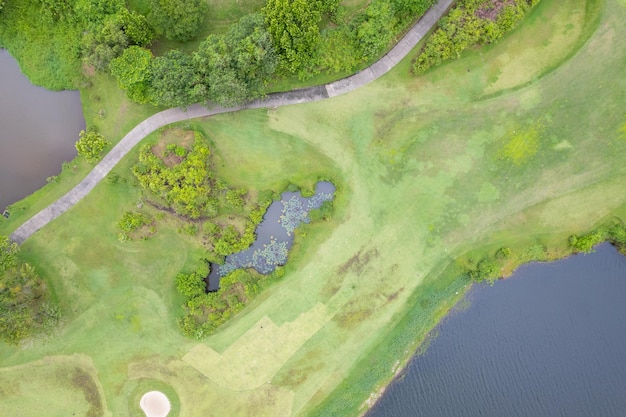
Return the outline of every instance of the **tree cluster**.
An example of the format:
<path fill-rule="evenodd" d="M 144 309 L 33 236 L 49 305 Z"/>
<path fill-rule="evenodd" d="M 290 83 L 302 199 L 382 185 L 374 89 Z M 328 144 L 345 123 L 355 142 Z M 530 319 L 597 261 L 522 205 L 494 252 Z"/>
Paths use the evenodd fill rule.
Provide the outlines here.
<path fill-rule="evenodd" d="M 494 0 L 462 0 L 450 11 L 448 15 L 440 20 L 438 29 L 430 36 L 426 44 L 414 62 L 412 68 L 415 73 L 421 73 L 445 60 L 459 57 L 462 51 L 474 45 L 486 44 L 494 42 L 514 27 L 539 0 L 514 0 L 498 3 L 499 9 L 495 10 Z"/>
<path fill-rule="evenodd" d="M 144 145 L 140 151 L 139 162 L 132 169 L 141 186 L 163 201 L 180 215 L 194 219 L 202 217 L 212 217 L 216 215 L 218 210 L 218 203 L 213 186 L 213 174 L 210 168 L 210 150 L 206 141 L 199 133 L 195 132 L 194 144 L 181 162 L 170 167 L 161 158 L 153 153 L 150 145 Z"/>
<path fill-rule="evenodd" d="M 396 33 L 418 18 L 433 4 L 435 0 L 374 0 L 362 11 L 348 18 L 344 9 L 337 0 L 312 1 L 298 0 L 268 0 L 263 11 L 272 40 L 280 59 L 281 68 L 284 72 L 296 74 L 303 79 L 321 70 L 342 71 L 353 71 L 358 65 L 377 56 L 390 44 Z M 323 16 L 328 16 L 334 23 L 324 30 L 319 26 Z"/>
<path fill-rule="evenodd" d="M 48 293 L 46 285 L 30 264 L 18 261 L 17 257 L 19 250 L 18 246 L 5 236 L 0 236 L 0 340 L 9 343 L 16 343 L 38 332 L 52 329 L 57 323 L 60 317 L 60 312 L 58 307 L 48 301 Z"/>
<path fill-rule="evenodd" d="M 193 39 L 197 34 L 203 24 L 207 14 L 207 2 L 204 0 L 152 0 L 152 8 L 149 17 L 150 22 L 159 34 L 163 35 L 168 39 L 183 42 Z"/>
<path fill-rule="evenodd" d="M 147 49 L 137 46 L 126 48 L 119 57 L 111 61 L 110 69 L 120 85 L 132 100 L 141 103 L 149 102 L 156 105 L 185 107 L 194 103 L 218 104 L 225 106 L 235 105 L 260 96 L 263 87 L 275 71 L 277 59 L 269 34 L 266 29 L 261 15 L 251 14 L 241 19 L 222 35 L 211 35 L 190 55 L 177 50 L 170 50 L 162 56 L 156 57 Z"/>

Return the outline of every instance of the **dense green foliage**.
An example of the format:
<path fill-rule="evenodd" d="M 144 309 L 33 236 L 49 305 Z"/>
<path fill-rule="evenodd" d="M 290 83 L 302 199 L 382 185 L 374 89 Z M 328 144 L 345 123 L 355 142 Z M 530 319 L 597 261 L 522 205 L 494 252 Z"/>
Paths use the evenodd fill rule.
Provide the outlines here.
<path fill-rule="evenodd" d="M 98 133 L 93 131 L 86 132 L 82 129 L 79 135 L 79 140 L 75 143 L 75 147 L 79 155 L 84 157 L 89 162 L 94 162 L 100 159 L 102 151 L 111 143 Z"/>
<path fill-rule="evenodd" d="M 514 0 L 510 2 L 495 2 L 491 0 L 462 0 L 452 9 L 446 17 L 440 20 L 439 27 L 429 38 L 426 44 L 416 59 L 413 64 L 413 72 L 422 73 L 431 67 L 451 58 L 458 58 L 461 52 L 469 47 L 479 44 L 485 44 L 495 42 L 516 25 L 539 0 Z"/>
<path fill-rule="evenodd" d="M 121 0 L 73 1 L 65 0 L 26 0 L 18 5 L 12 1 L 6 5 L 0 25 L 0 44 L 9 47 L 33 82 L 53 89 L 72 88 L 88 84 L 83 77 L 97 71 L 111 72 L 134 102 L 167 106 L 188 106 L 197 102 L 230 106 L 260 97 L 280 67 L 280 75 L 296 74 L 303 79 L 321 71 L 352 71 L 377 56 L 392 42 L 395 35 L 422 14 L 434 1 L 376 0 L 348 16 L 338 0 L 268 0 L 261 14 L 246 15 L 232 23 L 226 33 L 209 35 L 196 50 L 186 54 L 175 49 L 160 51 L 146 63 L 147 48 L 142 56 L 136 47 L 149 48 L 157 36 L 183 42 L 195 39 L 207 24 L 207 2 L 200 0 L 150 0 L 126 3 Z"/>
<path fill-rule="evenodd" d="M 0 236 L 0 340 L 10 343 L 17 343 L 36 332 L 44 330 L 51 330 L 56 324 L 60 316 L 59 308 L 48 302 L 47 287 L 30 264 L 23 262 L 18 262 L 17 257 L 19 250 L 17 244 L 11 242 L 7 236 Z"/>
<path fill-rule="evenodd" d="M 138 164 L 134 166 L 133 171 L 142 187 L 148 190 L 154 195 L 160 198 L 181 215 L 194 219 L 215 214 L 217 210 L 218 201 L 213 194 L 214 188 L 213 174 L 209 167 L 209 161 L 210 151 L 205 139 L 196 131 L 194 141 L 190 150 L 180 162 L 168 166 L 164 160 L 153 153 L 150 146 L 144 145 L 141 150 Z"/>
<path fill-rule="evenodd" d="M 150 62 L 150 100 L 154 103 L 170 107 L 186 107 L 192 103 L 200 102 L 206 93 L 206 88 L 201 82 L 196 70 L 192 57 L 178 50 L 170 50 L 162 56 L 156 57 Z"/>
<path fill-rule="evenodd" d="M 224 277 L 220 281 L 220 289 L 215 292 L 204 292 L 205 285 L 203 280 L 206 274 L 202 274 L 206 267 L 202 264 L 200 268 L 201 272 L 195 271 L 188 274 L 180 274 L 176 279 L 178 291 L 189 298 L 185 305 L 187 314 L 179 320 L 179 324 L 184 334 L 192 338 L 200 339 L 210 334 L 230 317 L 242 309 L 247 301 L 259 292 L 258 284 L 259 276 L 243 270 L 237 270 Z"/>
<path fill-rule="evenodd" d="M 374 57 L 389 44 L 394 35 L 394 31 L 397 21 L 391 4 L 383 0 L 373 0 L 367 8 L 363 17 L 362 22 L 358 24 L 356 31 L 358 42 L 361 48 L 363 57 L 368 58 Z"/>
<path fill-rule="evenodd" d="M 116 14 L 109 17 L 104 21 L 102 25 L 94 27 L 83 35 L 83 51 L 84 61 L 88 64 L 99 70 L 105 70 L 113 59 L 120 56 L 126 48 L 132 45 L 142 46 L 141 47 L 149 45 L 156 35 L 144 16 L 124 8 L 122 8 Z"/>
<path fill-rule="evenodd" d="M 127 92 L 128 97 L 132 100 L 138 103 L 146 103 L 148 100 L 147 92 L 150 85 L 150 67 L 152 58 L 152 54 L 149 50 L 136 46 L 131 46 L 124 50 L 122 55 L 112 60 L 110 64 L 110 69 L 111 73 L 117 80 L 120 87 Z"/>
<path fill-rule="evenodd" d="M 198 102 L 228 106 L 236 105 L 260 96 L 266 83 L 274 73 L 277 63 L 277 58 L 261 15 L 252 14 L 244 17 L 230 27 L 226 34 L 210 36 L 200 44 L 198 50 L 189 55 L 177 50 L 168 51 L 162 56 L 154 58 L 149 50 L 135 46 L 127 47 L 121 56 L 111 61 L 110 70 L 131 100 L 140 103 L 150 102 L 157 105 L 185 107 Z"/>
<path fill-rule="evenodd" d="M 152 9 L 149 17 L 153 27 L 161 34 L 165 35 L 167 39 L 184 42 L 193 39 L 196 35 L 201 27 L 208 9 L 206 1 L 202 0 L 152 0 Z"/>
<path fill-rule="evenodd" d="M 258 97 L 261 93 L 265 83 L 274 73 L 278 61 L 272 45 L 269 34 L 265 28 L 262 17 L 258 15 L 248 15 L 232 26 L 225 35 L 210 35 L 193 55 L 193 61 L 200 88 L 196 85 L 196 89 L 199 93 L 200 101 L 219 104 L 227 106 L 241 103 L 247 100 Z"/>
<path fill-rule="evenodd" d="M 281 59 L 281 65 L 288 71 L 294 73 L 305 73 L 314 69 L 317 62 L 317 47 L 321 42 L 321 37 L 319 25 L 324 9 L 324 3 L 320 1 L 296 0 L 268 0 L 263 11 L 268 29 L 274 43 L 275 48 Z"/>

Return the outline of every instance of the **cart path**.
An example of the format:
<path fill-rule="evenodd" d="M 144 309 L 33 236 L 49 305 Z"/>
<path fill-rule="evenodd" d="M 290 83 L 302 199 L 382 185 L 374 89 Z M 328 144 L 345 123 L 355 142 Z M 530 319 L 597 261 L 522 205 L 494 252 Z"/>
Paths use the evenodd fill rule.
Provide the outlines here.
<path fill-rule="evenodd" d="M 273 108 L 282 106 L 323 100 L 350 92 L 379 78 L 398 64 L 432 28 L 455 0 L 438 0 L 425 14 L 401 39 L 386 55 L 370 66 L 353 75 L 328 84 L 285 92 L 270 94 L 264 98 L 240 106 L 225 108 L 219 106 L 208 109 L 200 105 L 194 105 L 185 110 L 178 108 L 169 109 L 158 113 L 144 120 L 127 133 L 81 182 L 63 196 L 25 222 L 10 235 L 11 240 L 20 244 L 37 231 L 65 212 L 87 195 L 114 167 L 130 150 L 149 134 L 162 127 L 179 121 L 254 108 Z"/>

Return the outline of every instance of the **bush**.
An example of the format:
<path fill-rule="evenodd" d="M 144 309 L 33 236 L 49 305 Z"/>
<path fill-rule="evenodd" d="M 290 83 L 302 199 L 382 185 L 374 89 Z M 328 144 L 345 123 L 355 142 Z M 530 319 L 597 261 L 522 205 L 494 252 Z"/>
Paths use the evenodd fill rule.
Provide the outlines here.
<path fill-rule="evenodd" d="M 511 254 L 511 249 L 507 247 L 501 247 L 496 253 L 496 257 L 500 259 L 504 259 L 509 257 Z"/>
<path fill-rule="evenodd" d="M 81 130 L 78 141 L 76 142 L 75 147 L 79 155 L 83 156 L 88 162 L 94 162 L 100 159 L 101 152 L 111 143 L 97 132 L 91 131 L 87 133 L 83 130 Z"/>
<path fill-rule="evenodd" d="M 139 237 L 145 239 L 150 235 L 155 233 L 155 229 L 153 228 L 140 236 L 139 231 L 142 228 L 153 223 L 153 218 L 146 213 L 138 211 L 127 211 L 122 216 L 117 225 L 119 230 L 121 231 L 118 236 L 118 240 L 123 241 L 121 242 L 132 240 Z"/>
<path fill-rule="evenodd" d="M 570 246 L 577 252 L 581 252 L 588 253 L 593 251 L 593 246 L 594 246 L 602 242 L 605 238 L 601 232 L 597 231 L 588 234 L 579 236 L 575 235 L 570 236 L 568 240 Z"/>
<path fill-rule="evenodd" d="M 480 282 L 486 280 L 492 284 L 499 275 L 499 264 L 493 260 L 487 259 L 482 259 L 477 265 L 477 269 L 470 271 L 469 276 L 474 280 Z"/>
<path fill-rule="evenodd" d="M 513 4 L 507 4 L 498 11 L 495 20 L 486 12 L 494 5 L 491 0 L 461 0 L 439 23 L 439 27 L 430 37 L 413 64 L 412 68 L 414 73 L 421 73 L 445 60 L 459 57 L 461 52 L 469 47 L 474 45 L 494 42 L 517 25 L 525 15 L 539 0 L 513 0 Z"/>

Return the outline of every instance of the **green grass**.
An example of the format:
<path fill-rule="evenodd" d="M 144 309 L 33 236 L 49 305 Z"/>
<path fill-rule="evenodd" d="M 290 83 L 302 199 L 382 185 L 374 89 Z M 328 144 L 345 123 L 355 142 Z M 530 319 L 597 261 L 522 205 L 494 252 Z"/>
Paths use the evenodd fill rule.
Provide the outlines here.
<path fill-rule="evenodd" d="M 310 185 L 319 177 L 332 177 L 339 186 L 334 219 L 302 228 L 282 280 L 269 286 L 221 330 L 200 343 L 183 338 L 174 323 L 181 310 L 173 279 L 178 271 L 192 265 L 201 254 L 192 239 L 164 226 L 148 241 L 119 243 L 114 225 L 123 211 L 134 208 L 140 195 L 130 182 L 113 185 L 102 183 L 78 205 L 26 241 L 20 254 L 39 269 L 61 304 L 66 319 L 56 335 L 30 343 L 27 348 L 0 346 L 1 372 L 32 366 L 44 358 L 77 352 L 89 356 L 106 400 L 106 410 L 115 415 L 129 415 L 140 391 L 158 384 L 177 397 L 177 415 L 287 416 L 292 415 L 347 416 L 360 415 L 431 330 L 463 294 L 468 283 L 460 275 L 466 267 L 504 246 L 512 248 L 511 261 L 502 272 L 533 258 L 551 259 L 567 253 L 567 236 L 584 233 L 614 216 L 626 218 L 626 200 L 623 193 L 626 147 L 623 135 L 626 82 L 622 74 L 626 64 L 626 4 L 622 1 L 542 0 L 529 19 L 496 45 L 464 54 L 461 58 L 414 79 L 409 73 L 410 57 L 382 79 L 352 93 L 325 101 L 270 110 L 255 110 L 190 122 L 211 138 L 220 163 L 216 170 L 230 182 L 256 189 L 283 187 L 288 182 Z M 517 71 L 514 64 L 519 54 L 538 59 L 539 67 Z M 114 170 L 127 178 L 136 150 Z M 564 39 L 560 29 L 567 30 L 577 39 Z M 34 381 L 44 387 L 49 373 Z M 0 408 L 16 399 L 1 397 Z M 39 411 L 34 402 L 27 415 Z"/>

